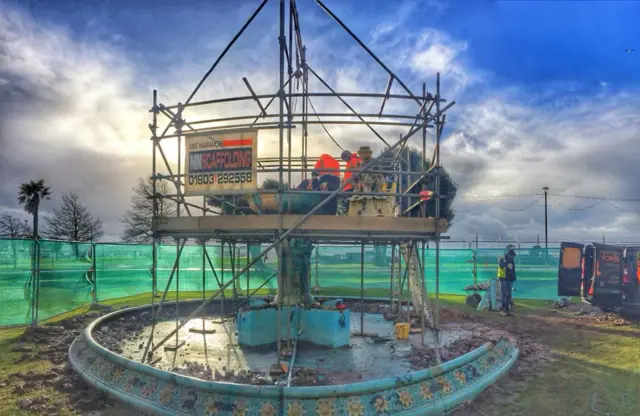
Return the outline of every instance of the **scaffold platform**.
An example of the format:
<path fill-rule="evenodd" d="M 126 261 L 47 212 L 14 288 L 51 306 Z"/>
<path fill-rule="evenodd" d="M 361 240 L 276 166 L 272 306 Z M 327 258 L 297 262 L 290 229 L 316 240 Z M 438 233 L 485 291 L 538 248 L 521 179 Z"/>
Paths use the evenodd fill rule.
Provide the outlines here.
<path fill-rule="evenodd" d="M 422 240 L 432 240 L 437 232 L 441 233 L 446 231 L 447 219 L 400 217 L 347 216 L 312 215 L 299 225 L 303 215 L 278 214 L 269 214 L 240 216 L 236 215 L 176 217 L 157 217 L 156 230 L 160 237 L 229 239 L 264 241 L 273 241 L 276 234 L 280 231 L 285 232 L 291 230 L 290 237 L 305 237 L 315 240 L 328 241 L 364 240 L 384 242 L 413 239 Z"/>

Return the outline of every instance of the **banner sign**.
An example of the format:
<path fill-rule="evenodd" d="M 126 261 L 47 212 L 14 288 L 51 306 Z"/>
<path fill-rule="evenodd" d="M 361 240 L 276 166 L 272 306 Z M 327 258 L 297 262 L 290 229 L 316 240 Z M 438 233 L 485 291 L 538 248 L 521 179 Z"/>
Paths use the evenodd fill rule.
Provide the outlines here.
<path fill-rule="evenodd" d="M 245 131 L 194 134 L 185 136 L 186 157 L 185 170 L 187 177 L 185 183 L 185 196 L 243 194 L 257 191 L 257 138 L 258 130 L 254 129 Z"/>

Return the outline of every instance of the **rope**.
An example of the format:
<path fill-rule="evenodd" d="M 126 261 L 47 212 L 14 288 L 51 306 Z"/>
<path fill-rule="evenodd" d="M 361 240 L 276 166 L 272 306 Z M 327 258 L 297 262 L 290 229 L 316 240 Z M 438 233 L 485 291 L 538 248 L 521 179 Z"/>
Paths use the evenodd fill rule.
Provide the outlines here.
<path fill-rule="evenodd" d="M 345 150 L 333 137 L 329 132 L 324 124 L 320 118 L 317 114 L 316 110 L 310 98 L 308 98 L 308 101 L 311 106 L 312 109 L 317 118 L 324 130 L 336 146 L 337 146 L 343 151 Z"/>

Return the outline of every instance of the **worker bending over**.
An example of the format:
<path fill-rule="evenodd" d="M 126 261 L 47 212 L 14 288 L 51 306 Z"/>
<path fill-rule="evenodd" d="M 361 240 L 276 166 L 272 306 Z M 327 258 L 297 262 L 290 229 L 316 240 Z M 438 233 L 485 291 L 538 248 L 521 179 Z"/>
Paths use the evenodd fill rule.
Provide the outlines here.
<path fill-rule="evenodd" d="M 327 154 L 322 154 L 316 163 L 312 172 L 312 180 L 317 179 L 320 186 L 320 190 L 336 191 L 340 185 L 340 163 L 333 157 Z"/>
<path fill-rule="evenodd" d="M 327 154 L 322 154 L 316 163 L 312 171 L 311 179 L 305 179 L 298 185 L 298 189 L 315 190 L 336 190 L 340 184 L 340 163 L 334 158 Z"/>

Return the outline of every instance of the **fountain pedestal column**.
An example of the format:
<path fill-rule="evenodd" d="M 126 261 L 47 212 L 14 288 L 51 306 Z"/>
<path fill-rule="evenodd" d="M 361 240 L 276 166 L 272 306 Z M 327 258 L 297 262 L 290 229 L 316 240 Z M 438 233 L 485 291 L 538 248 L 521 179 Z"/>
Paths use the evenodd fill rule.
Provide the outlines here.
<path fill-rule="evenodd" d="M 304 304 L 307 307 L 313 303 L 313 298 L 310 293 L 311 261 L 311 255 L 314 247 L 308 239 L 303 239 L 297 238 L 286 241 L 281 244 L 281 251 L 282 257 L 279 261 L 281 272 L 278 278 L 278 293 L 274 302 L 277 305 L 287 306 Z"/>
<path fill-rule="evenodd" d="M 278 281 L 278 293 L 273 303 L 253 306 L 240 309 L 237 315 L 238 343 L 245 346 L 257 346 L 275 343 L 277 339 L 277 321 L 279 316 L 283 338 L 294 339 L 299 336 L 300 340 L 335 348 L 348 345 L 350 340 L 350 318 L 348 309 L 337 309 L 335 303 L 312 307 L 314 300 L 310 293 L 311 257 L 314 247 L 309 239 L 295 238 L 282 243 L 281 249 L 282 257 L 278 260 L 281 270 Z M 277 308 L 281 306 L 283 311 L 279 314 Z M 303 331 L 298 335 L 298 328 Z"/>

